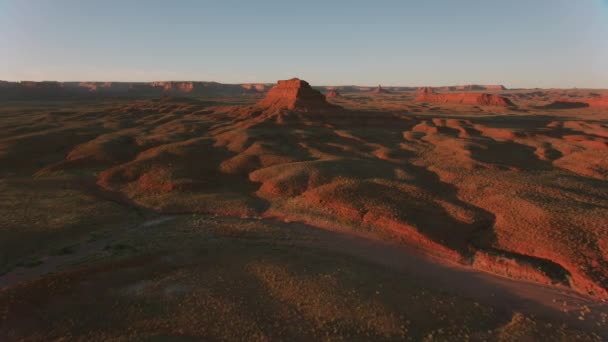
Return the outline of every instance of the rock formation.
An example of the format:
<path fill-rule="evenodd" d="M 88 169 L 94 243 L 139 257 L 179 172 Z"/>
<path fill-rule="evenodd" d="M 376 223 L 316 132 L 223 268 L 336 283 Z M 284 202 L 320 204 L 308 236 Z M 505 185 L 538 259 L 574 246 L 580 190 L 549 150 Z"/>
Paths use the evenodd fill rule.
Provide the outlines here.
<path fill-rule="evenodd" d="M 268 84 L 224 84 L 215 82 L 183 81 L 139 82 L 38 82 L 31 81 L 13 82 L 0 81 L 0 99 L 36 100 L 41 99 L 68 98 L 84 96 L 94 97 L 99 96 L 160 96 L 164 94 L 199 97 L 200 96 L 237 96 L 247 94 L 258 94 L 266 91 Z"/>
<path fill-rule="evenodd" d="M 431 102 L 436 103 L 453 103 L 474 105 L 493 106 L 499 106 L 506 107 L 514 105 L 508 98 L 494 94 L 478 93 L 436 93 L 431 87 L 423 87 L 418 90 L 418 94 L 416 98 L 417 101 Z"/>
<path fill-rule="evenodd" d="M 279 80 L 277 84 L 269 90 L 265 98 L 257 103 L 257 107 L 265 109 L 278 110 L 305 110 L 303 111 L 329 109 L 336 108 L 336 106 L 328 103 L 322 93 L 314 89 L 305 81 L 295 78 L 287 80 Z"/>
<path fill-rule="evenodd" d="M 167 82 L 152 82 L 150 86 L 162 88 L 166 92 L 178 92 L 189 93 L 193 91 L 195 86 L 194 82 L 176 82 L 171 81 Z"/>
<path fill-rule="evenodd" d="M 382 86 L 381 85 L 377 85 L 379 86 L 372 91 L 372 92 L 376 94 L 385 93 L 389 93 L 391 92 L 386 89 L 382 88 Z"/>
<path fill-rule="evenodd" d="M 334 89 L 330 89 L 325 96 L 327 98 L 341 98 L 342 96 L 339 92 L 338 90 Z"/>
<path fill-rule="evenodd" d="M 244 89 L 249 90 L 253 90 L 259 92 L 263 92 L 267 90 L 267 84 L 261 84 L 257 83 L 259 84 L 243 84 L 240 86 Z"/>
<path fill-rule="evenodd" d="M 501 85 L 479 85 L 473 84 L 471 85 L 462 85 L 448 86 L 438 87 L 437 90 L 444 91 L 469 91 L 490 90 L 504 90 L 508 89 L 505 86 Z"/>

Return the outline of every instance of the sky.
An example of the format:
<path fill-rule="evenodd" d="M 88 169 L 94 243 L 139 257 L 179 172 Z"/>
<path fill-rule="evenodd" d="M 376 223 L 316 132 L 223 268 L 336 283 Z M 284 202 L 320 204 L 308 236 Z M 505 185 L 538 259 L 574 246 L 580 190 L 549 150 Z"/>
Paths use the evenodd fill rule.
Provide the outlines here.
<path fill-rule="evenodd" d="M 432 0 L 418 1 L 265 0 L 177 1 L 135 0 L 0 0 L 0 80 L 113 81 L 197 80 L 229 83 L 268 82 L 294 77 L 302 78 L 316 85 L 341 85 L 432 86 L 462 84 L 503 84 L 510 87 L 608 88 L 608 0 Z"/>

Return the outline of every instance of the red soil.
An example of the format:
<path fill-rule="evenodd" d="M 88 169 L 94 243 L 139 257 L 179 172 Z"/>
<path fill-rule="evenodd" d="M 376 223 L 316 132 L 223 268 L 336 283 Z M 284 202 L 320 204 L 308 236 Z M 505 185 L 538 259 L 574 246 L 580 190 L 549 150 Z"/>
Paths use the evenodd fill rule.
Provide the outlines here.
<path fill-rule="evenodd" d="M 474 93 L 458 94 L 437 94 L 430 89 L 422 89 L 419 95 L 442 103 L 433 107 L 412 100 L 412 92 L 382 96 L 345 97 L 352 110 L 338 109 L 301 79 L 280 81 L 257 106 L 213 107 L 204 102 L 173 100 L 145 100 L 115 103 L 92 112 L 90 107 L 40 113 L 39 109 L 7 117 L 17 121 L 5 123 L 0 144 L 0 161 L 6 174 L 36 174 L 41 177 L 57 172 L 76 177 L 85 174 L 104 188 L 120 194 L 141 206 L 163 212 L 199 212 L 233 216 L 276 217 L 307 222 L 320 226 L 339 226 L 368 231 L 495 273 L 545 283 L 561 284 L 600 298 L 608 298 L 608 234 L 604 226 L 607 220 L 608 134 L 603 108 L 583 108 L 560 117 L 560 112 L 539 109 L 536 104 L 572 95 L 574 99 L 590 97 L 584 92 L 543 91 L 522 103 L 527 112 L 506 110 L 512 115 L 492 115 L 498 108 L 476 108 L 452 105 L 452 101 L 477 105 L 508 104 L 501 96 Z M 367 109 L 368 102 L 397 104 L 401 110 Z"/>
<path fill-rule="evenodd" d="M 604 108 L 608 108 L 608 97 L 604 97 L 600 98 L 590 98 L 584 101 L 588 103 L 590 107 Z"/>

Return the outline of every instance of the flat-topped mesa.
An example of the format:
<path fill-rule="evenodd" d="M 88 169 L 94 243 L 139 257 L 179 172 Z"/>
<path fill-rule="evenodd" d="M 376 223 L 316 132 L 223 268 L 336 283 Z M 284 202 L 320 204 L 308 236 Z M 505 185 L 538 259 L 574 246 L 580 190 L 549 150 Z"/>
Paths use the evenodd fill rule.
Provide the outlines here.
<path fill-rule="evenodd" d="M 266 84 L 256 83 L 254 84 L 240 84 L 241 88 L 248 90 L 253 90 L 259 92 L 265 92 L 268 85 Z"/>
<path fill-rule="evenodd" d="M 151 82 L 151 86 L 155 87 L 162 88 L 163 91 L 168 92 L 178 92 L 189 93 L 193 91 L 195 87 L 195 82 L 168 81 L 166 82 Z"/>
<path fill-rule="evenodd" d="M 480 93 L 436 93 L 433 88 L 427 87 L 419 88 L 416 100 L 419 101 L 439 103 L 453 103 L 473 105 L 494 106 L 509 107 L 514 106 L 514 103 L 508 98 L 494 94 Z"/>
<path fill-rule="evenodd" d="M 495 91 L 506 90 L 507 88 L 503 85 L 483 85 L 471 84 L 469 85 L 463 85 L 447 86 L 439 87 L 438 90 L 445 91 L 471 91 L 490 90 Z"/>
<path fill-rule="evenodd" d="M 264 109 L 279 110 L 301 110 L 306 111 L 315 110 L 334 109 L 338 107 L 327 102 L 325 96 L 320 92 L 314 89 L 305 81 L 295 78 L 287 80 L 279 80 L 275 86 L 269 90 L 265 98 L 258 102 L 256 106 Z"/>

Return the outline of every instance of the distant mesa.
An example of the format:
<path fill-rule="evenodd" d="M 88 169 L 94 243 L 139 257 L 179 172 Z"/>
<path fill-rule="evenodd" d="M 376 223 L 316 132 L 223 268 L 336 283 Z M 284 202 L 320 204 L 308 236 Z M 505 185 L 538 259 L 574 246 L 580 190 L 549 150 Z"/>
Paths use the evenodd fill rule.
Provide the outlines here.
<path fill-rule="evenodd" d="M 330 89 L 325 96 L 327 98 L 341 98 L 342 96 L 338 90 L 336 89 Z"/>
<path fill-rule="evenodd" d="M 390 91 L 384 88 L 380 85 L 378 85 L 378 87 L 373 90 L 372 93 L 378 94 L 387 93 L 391 93 Z"/>
<path fill-rule="evenodd" d="M 90 92 L 96 92 L 113 88 L 116 85 L 111 82 L 81 82 L 76 86 L 75 84 L 75 87 L 80 87 L 84 89 L 86 89 Z"/>
<path fill-rule="evenodd" d="M 490 91 L 506 90 L 507 88 L 503 85 L 481 85 L 473 84 L 471 85 L 465 85 L 445 86 L 436 88 L 437 90 L 442 91 L 475 91 L 492 90 Z"/>
<path fill-rule="evenodd" d="M 165 92 L 174 92 L 189 93 L 193 91 L 195 87 L 195 82 L 179 82 L 169 81 L 167 82 L 152 82 L 150 86 L 160 88 Z"/>
<path fill-rule="evenodd" d="M 267 90 L 268 86 L 267 84 L 241 84 L 241 87 L 244 89 L 249 90 L 253 90 L 259 92 L 264 92 Z"/>
<path fill-rule="evenodd" d="M 195 97 L 204 96 L 238 96 L 248 94 L 259 94 L 265 92 L 269 86 L 268 84 L 223 84 L 215 82 L 189 81 L 129 82 L 56 82 L 48 81 L 38 82 L 30 81 L 14 82 L 0 81 L 0 99 L 36 99 L 60 99 L 86 96 L 90 97 L 105 96 L 113 97 L 120 96 L 160 96 L 164 94 Z"/>
<path fill-rule="evenodd" d="M 264 99 L 258 102 L 256 106 L 260 108 L 274 110 L 301 110 L 305 111 L 331 109 L 340 108 L 335 105 L 328 103 L 324 95 L 319 91 L 314 89 L 305 81 L 295 78 L 287 80 L 279 80 L 275 86 L 269 90 Z"/>
<path fill-rule="evenodd" d="M 452 103 L 474 105 L 507 107 L 514 106 L 514 103 L 509 99 L 505 97 L 493 94 L 481 93 L 476 93 L 472 92 L 468 93 L 436 93 L 433 88 L 428 87 L 419 88 L 416 100 L 419 101 L 437 103 Z"/>

